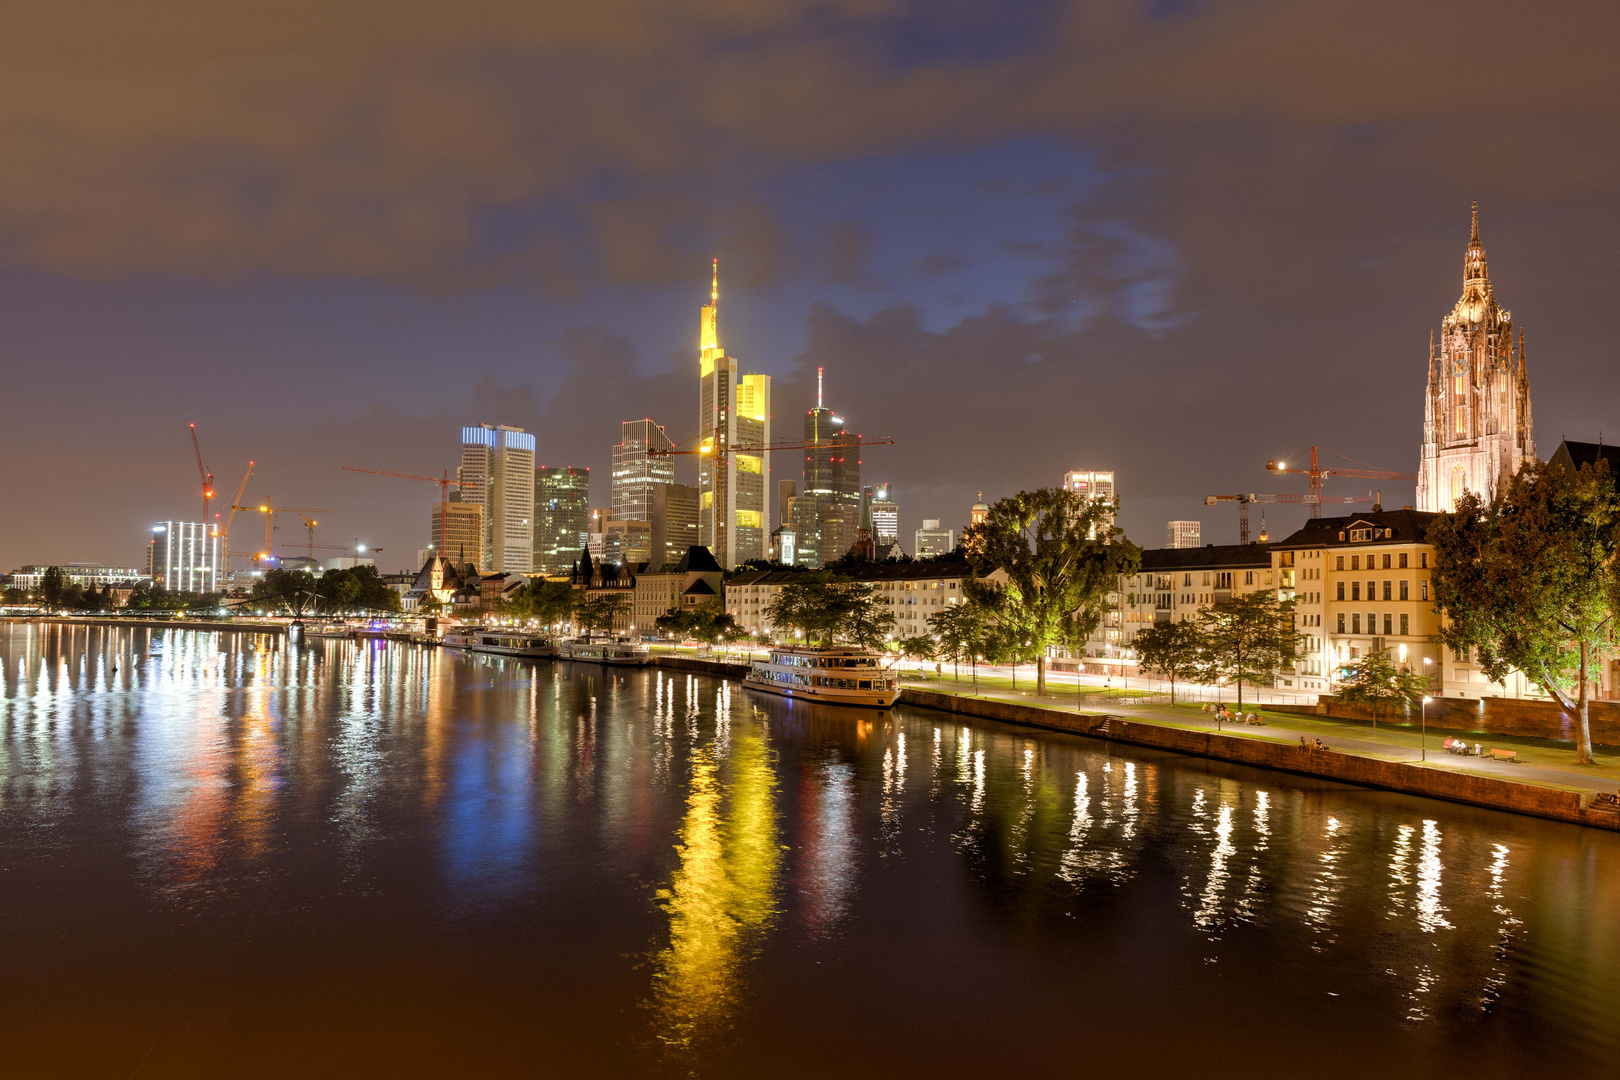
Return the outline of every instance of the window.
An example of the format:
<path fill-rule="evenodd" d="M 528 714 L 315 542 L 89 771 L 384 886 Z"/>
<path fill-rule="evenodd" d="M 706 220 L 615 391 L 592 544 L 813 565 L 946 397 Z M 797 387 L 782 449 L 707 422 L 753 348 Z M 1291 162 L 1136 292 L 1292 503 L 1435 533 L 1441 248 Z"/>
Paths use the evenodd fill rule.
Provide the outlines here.
<path fill-rule="evenodd" d="M 1341 571 L 1345 569 L 1345 561 L 1343 556 L 1336 556 L 1336 570 Z"/>
<path fill-rule="evenodd" d="M 1428 599 L 1428 584 L 1427 579 L 1420 579 L 1420 600 L 1427 601 Z"/>
<path fill-rule="evenodd" d="M 1454 411 L 1454 432 L 1460 435 L 1466 433 L 1465 408 L 1459 404 Z"/>
<path fill-rule="evenodd" d="M 1203 572 L 1201 584 L 1205 586 L 1210 585 L 1211 581 L 1210 572 Z"/>
<path fill-rule="evenodd" d="M 1352 615 L 1352 633 L 1359 634 L 1361 630 L 1361 616 L 1359 612 Z"/>
<path fill-rule="evenodd" d="M 1367 581 L 1367 599 L 1370 601 L 1376 599 L 1376 581 Z"/>
<path fill-rule="evenodd" d="M 1382 555 L 1382 568 L 1387 569 L 1391 568 L 1391 555 L 1387 553 Z"/>
<path fill-rule="evenodd" d="M 1341 634 L 1345 634 L 1345 614 L 1341 612 L 1337 614 L 1337 633 Z"/>
<path fill-rule="evenodd" d="M 1360 570 L 1360 555 L 1353 555 L 1351 558 L 1351 570 Z"/>
<path fill-rule="evenodd" d="M 1383 616 L 1383 631 L 1386 636 L 1393 635 L 1393 617 L 1392 613 L 1385 612 Z"/>
<path fill-rule="evenodd" d="M 1409 599 L 1409 582 L 1404 579 L 1399 582 L 1399 599 L 1405 601 Z"/>
<path fill-rule="evenodd" d="M 1244 585 L 1253 585 L 1255 573 L 1254 571 L 1246 571 Z"/>
<path fill-rule="evenodd" d="M 1192 576 L 1189 572 L 1184 575 L 1184 587 L 1191 587 L 1192 583 Z"/>
<path fill-rule="evenodd" d="M 1370 611 L 1367 615 L 1367 634 L 1373 635 L 1378 633 L 1377 614 Z"/>
<path fill-rule="evenodd" d="M 1428 553 L 1423 551 L 1420 555 L 1420 568 L 1428 568 Z"/>
<path fill-rule="evenodd" d="M 1345 598 L 1345 584 L 1342 580 L 1337 583 L 1337 594 L 1336 599 L 1342 602 Z"/>
<path fill-rule="evenodd" d="M 1352 589 L 1351 599 L 1358 602 L 1361 598 L 1361 584 L 1359 580 L 1351 583 Z"/>
<path fill-rule="evenodd" d="M 1408 568 L 1408 553 L 1403 552 L 1399 554 L 1398 562 L 1399 568 L 1403 569 Z"/>
<path fill-rule="evenodd" d="M 1384 580 L 1382 586 L 1382 599 L 1387 602 L 1392 600 L 1392 582 L 1389 580 Z"/>
<path fill-rule="evenodd" d="M 1400 616 L 1400 635 L 1404 637 L 1409 635 L 1409 615 L 1403 612 Z"/>

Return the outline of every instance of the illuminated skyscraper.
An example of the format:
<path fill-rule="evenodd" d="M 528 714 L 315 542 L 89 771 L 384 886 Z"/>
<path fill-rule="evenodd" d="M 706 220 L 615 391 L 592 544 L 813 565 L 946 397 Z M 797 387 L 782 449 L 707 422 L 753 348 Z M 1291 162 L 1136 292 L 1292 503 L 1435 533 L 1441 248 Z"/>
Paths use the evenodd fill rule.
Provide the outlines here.
<path fill-rule="evenodd" d="M 1536 460 L 1524 342 L 1522 329 L 1515 349 L 1511 312 L 1497 304 L 1488 275 L 1485 250 L 1480 239 L 1476 204 L 1465 262 L 1464 289 L 1452 312 L 1444 318 L 1438 348 L 1431 334 L 1423 441 L 1416 491 L 1416 509 L 1425 512 L 1451 512 L 1464 491 L 1472 491 L 1491 501 L 1525 461 Z"/>
<path fill-rule="evenodd" d="M 208 593 L 220 591 L 221 540 L 217 524 L 169 521 L 154 524 L 148 551 L 146 572 L 157 588 L 181 592 Z"/>
<path fill-rule="evenodd" d="M 898 506 L 890 497 L 890 490 L 887 484 L 866 487 L 863 492 L 863 501 L 865 505 L 864 523 L 872 529 L 874 543 L 880 551 L 898 542 Z"/>
<path fill-rule="evenodd" d="M 1176 520 L 1167 522 L 1165 547 L 1171 549 L 1196 548 L 1201 547 L 1201 521 Z"/>
<path fill-rule="evenodd" d="M 455 492 L 446 503 L 433 503 L 431 517 L 431 541 L 433 554 L 446 558 L 460 565 L 469 562 L 477 563 L 483 550 L 483 507 L 481 503 L 461 501 L 460 492 Z"/>
<path fill-rule="evenodd" d="M 802 494 L 795 501 L 795 527 L 800 565 L 822 566 L 843 557 L 855 543 L 861 520 L 860 449 L 847 445 L 845 419 L 824 406 L 822 391 L 822 369 L 818 368 L 818 405 L 806 414 L 804 432 L 806 446 Z M 804 499 L 816 500 L 813 521 Z"/>
<path fill-rule="evenodd" d="M 940 528 L 940 521 L 936 519 L 924 519 L 922 528 L 915 532 L 915 554 L 917 558 L 946 555 L 954 550 L 956 543 L 954 530 Z"/>
<path fill-rule="evenodd" d="M 747 560 L 765 558 L 768 551 L 770 454 L 760 448 L 770 441 L 770 377 L 762 374 L 739 375 L 737 358 L 727 355 L 719 342 L 717 324 L 718 294 L 718 263 L 715 259 L 711 303 L 700 309 L 700 445 L 706 452 L 699 456 L 699 543 L 708 546 L 719 564 L 728 569 Z M 737 453 L 737 447 L 756 449 Z"/>
<path fill-rule="evenodd" d="M 462 429 L 462 452 L 458 478 L 462 501 L 481 503 L 484 509 L 483 546 L 479 566 L 497 572 L 530 572 L 533 566 L 534 522 L 535 436 L 513 427 L 483 424 Z"/>
<path fill-rule="evenodd" d="M 580 552 L 586 548 L 590 526 L 589 491 L 589 469 L 582 467 L 542 467 L 536 469 L 537 510 L 536 545 L 534 570 L 549 575 L 568 574 L 577 563 Z"/>
<path fill-rule="evenodd" d="M 672 457 L 649 455 L 649 451 L 671 450 L 674 446 L 661 425 L 645 420 L 623 422 L 621 440 L 613 448 L 612 494 L 614 518 L 620 520 L 650 520 L 653 487 L 674 483 L 674 463 Z"/>

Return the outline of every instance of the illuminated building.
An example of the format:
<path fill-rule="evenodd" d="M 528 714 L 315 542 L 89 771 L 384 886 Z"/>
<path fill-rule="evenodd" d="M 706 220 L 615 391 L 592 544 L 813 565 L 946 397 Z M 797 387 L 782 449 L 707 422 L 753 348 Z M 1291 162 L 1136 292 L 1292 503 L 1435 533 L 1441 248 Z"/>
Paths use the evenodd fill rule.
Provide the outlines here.
<path fill-rule="evenodd" d="M 803 495 L 796 497 L 794 527 L 797 537 L 799 565 L 821 566 L 841 558 L 855 545 L 862 515 L 859 448 L 844 445 L 846 431 L 844 419 L 823 406 L 821 372 L 818 367 L 818 405 L 806 414 L 803 439 L 810 444 L 804 451 Z M 814 500 L 812 513 L 807 499 Z"/>
<path fill-rule="evenodd" d="M 671 457 L 649 455 L 649 451 L 673 449 L 674 445 L 661 426 L 646 419 L 639 421 L 630 421 L 622 423 L 621 440 L 613 449 L 612 493 L 614 518 L 625 520 L 650 520 L 654 487 L 674 483 L 674 463 Z"/>
<path fill-rule="evenodd" d="M 1423 441 L 1416 492 L 1416 509 L 1425 512 L 1450 512 L 1464 491 L 1473 491 L 1490 501 L 1524 462 L 1535 460 L 1528 378 L 1522 329 L 1515 348 L 1511 313 L 1497 304 L 1488 275 L 1485 250 L 1479 238 L 1477 204 L 1473 212 L 1471 237 L 1465 256 L 1463 293 L 1451 312 L 1444 318 L 1438 344 L 1431 333 Z"/>
<path fill-rule="evenodd" d="M 65 583 L 102 590 L 110 586 L 136 583 L 144 576 L 151 576 L 137 568 L 107 567 L 99 563 L 61 563 L 45 565 L 26 565 L 11 573 L 5 581 L 11 587 L 27 590 L 35 590 L 42 587 L 44 576 L 50 565 L 55 565 L 61 570 Z"/>
<path fill-rule="evenodd" d="M 1089 502 L 1102 501 L 1113 501 L 1116 497 L 1114 475 L 1111 471 L 1106 472 L 1077 470 L 1072 470 L 1064 474 L 1063 485 L 1065 489 L 1080 495 Z M 1114 520 L 1113 514 L 1109 513 L 1106 520 L 1111 527 Z"/>
<path fill-rule="evenodd" d="M 983 524 L 987 518 L 990 508 L 984 501 L 982 490 L 978 495 L 978 499 L 970 509 L 970 527 Z"/>
<path fill-rule="evenodd" d="M 727 354 L 719 342 L 717 322 L 718 296 L 718 271 L 716 259 L 710 304 L 702 307 L 700 317 L 700 397 L 699 436 L 702 452 L 699 456 L 699 540 L 727 570 L 740 562 L 766 557 L 768 547 L 770 454 L 761 448 L 770 441 L 770 376 L 761 374 L 739 375 L 738 359 Z"/>
<path fill-rule="evenodd" d="M 851 580 L 874 587 L 876 599 L 896 618 L 895 638 L 913 636 L 928 632 L 927 619 L 941 610 L 964 601 L 966 581 L 976 575 L 968 561 L 962 559 L 945 559 L 937 561 L 856 565 L 844 573 Z M 775 627 L 764 614 L 785 585 L 803 581 L 803 572 L 787 570 L 762 570 L 737 572 L 723 584 L 726 609 L 746 635 L 775 634 Z M 979 580 L 998 585 L 1006 584 L 1005 571 L 997 570 Z"/>
<path fill-rule="evenodd" d="M 669 483 L 654 485 L 651 490 L 650 516 L 651 534 L 651 555 L 649 562 L 654 569 L 662 567 L 679 560 L 698 541 L 699 493 L 695 486 Z"/>
<path fill-rule="evenodd" d="M 586 546 L 590 527 L 589 492 L 589 469 L 584 467 L 541 467 L 536 470 L 536 525 L 534 570 L 552 576 L 569 574 Z"/>
<path fill-rule="evenodd" d="M 152 528 L 152 538 L 148 546 L 146 570 L 155 587 L 171 591 L 203 593 L 218 592 L 220 584 L 221 541 L 217 525 L 189 522 L 165 521 L 156 523 Z"/>
<path fill-rule="evenodd" d="M 495 572 L 527 572 L 533 570 L 534 523 L 535 437 L 519 428 L 483 424 L 462 428 L 461 462 L 457 476 L 462 501 L 483 505 L 483 542 L 479 565 Z"/>
<path fill-rule="evenodd" d="M 480 503 L 463 501 L 459 492 L 453 492 L 447 503 L 433 503 L 431 515 L 431 552 L 459 562 L 473 561 L 475 565 L 483 550 L 483 507 Z"/>
<path fill-rule="evenodd" d="M 1201 546 L 1201 521 L 1176 520 L 1167 522 L 1166 528 L 1165 547 L 1170 549 L 1193 548 Z"/>
<path fill-rule="evenodd" d="M 915 557 L 920 558 L 950 554 L 955 549 L 956 542 L 954 529 L 941 529 L 939 519 L 924 519 L 922 528 L 915 532 Z"/>
<path fill-rule="evenodd" d="M 798 495 L 798 482 L 791 479 L 778 479 L 777 484 L 777 525 L 791 525 L 791 518 L 789 514 L 789 501 Z"/>
<path fill-rule="evenodd" d="M 891 498 L 888 484 L 864 488 L 863 497 L 865 508 L 863 515 L 864 524 L 872 530 L 874 545 L 880 552 L 898 543 L 898 506 Z"/>

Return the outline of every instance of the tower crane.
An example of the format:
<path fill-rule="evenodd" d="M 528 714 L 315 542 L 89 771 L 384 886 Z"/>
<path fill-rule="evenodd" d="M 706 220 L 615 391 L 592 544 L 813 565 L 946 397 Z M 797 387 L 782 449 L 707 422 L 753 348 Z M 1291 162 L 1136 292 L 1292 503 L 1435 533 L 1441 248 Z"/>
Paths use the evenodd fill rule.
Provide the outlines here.
<path fill-rule="evenodd" d="M 448 512 L 447 508 L 449 487 L 455 482 L 450 480 L 448 470 L 444 470 L 441 478 L 435 478 L 428 475 L 348 466 L 342 466 L 343 471 L 348 471 L 428 482 L 439 485 L 441 489 L 441 532 L 447 528 Z"/>
<path fill-rule="evenodd" d="M 230 555 L 229 540 L 230 531 L 236 510 L 245 509 L 237 505 L 240 501 L 247 482 L 254 468 L 255 463 L 251 459 L 238 489 L 231 503 L 230 512 L 226 517 L 225 526 L 221 533 L 223 546 L 223 563 L 225 572 L 228 576 Z"/>
<path fill-rule="evenodd" d="M 267 503 L 256 507 L 233 505 L 232 510 L 256 511 L 265 514 L 266 538 L 263 552 L 251 557 L 260 562 L 271 558 L 273 523 L 275 513 L 289 512 L 301 514 L 316 513 L 329 513 L 340 512 L 335 508 L 285 507 L 272 506 Z"/>
<path fill-rule="evenodd" d="M 1310 504 L 1309 517 L 1314 519 L 1321 517 L 1321 503 L 1336 501 L 1323 498 L 1321 494 L 1323 481 L 1331 477 L 1346 477 L 1401 480 L 1415 483 L 1418 477 L 1414 474 L 1375 469 L 1323 468 L 1318 464 L 1318 447 L 1311 446 L 1310 469 L 1288 468 L 1284 461 L 1272 460 L 1267 462 L 1267 470 L 1278 475 L 1290 473 L 1304 475 L 1310 477 L 1310 493 L 1304 501 Z"/>
<path fill-rule="evenodd" d="M 1304 495 L 1247 494 L 1207 496 L 1204 500 L 1207 506 L 1222 502 L 1238 503 L 1240 517 L 1240 543 L 1246 545 L 1250 543 L 1249 516 L 1249 505 L 1254 504 L 1279 503 L 1290 504 L 1306 503 L 1312 501 L 1312 496 Z M 1338 504 L 1373 502 L 1373 497 L 1369 495 L 1352 497 L 1334 496 L 1316 496 L 1319 502 Z"/>
<path fill-rule="evenodd" d="M 189 426 L 196 462 L 200 474 L 203 504 L 203 515 L 202 520 L 205 525 L 209 522 L 209 511 L 211 502 L 214 496 L 213 486 L 214 476 L 205 466 L 196 432 L 196 425 L 192 422 Z"/>

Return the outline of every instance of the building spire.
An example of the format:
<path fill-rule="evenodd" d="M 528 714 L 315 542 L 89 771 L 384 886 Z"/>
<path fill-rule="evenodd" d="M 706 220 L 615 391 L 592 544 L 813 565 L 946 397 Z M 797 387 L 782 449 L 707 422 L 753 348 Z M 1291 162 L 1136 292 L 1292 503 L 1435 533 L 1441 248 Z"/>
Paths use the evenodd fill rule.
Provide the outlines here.
<path fill-rule="evenodd" d="M 713 279 L 711 291 L 711 304 L 717 307 L 718 297 L 718 258 L 713 259 Z M 1477 240 L 1477 212 L 1476 215 L 1476 224 L 1475 231 Z"/>
<path fill-rule="evenodd" d="M 1479 233 L 1477 201 L 1471 204 L 1471 235 L 1465 258 L 1465 286 L 1472 282 L 1479 282 L 1488 293 L 1486 256 Z"/>
<path fill-rule="evenodd" d="M 1480 242 L 1478 219 L 1477 200 L 1471 203 L 1472 211 L 1472 218 L 1471 237 L 1470 242 L 1471 246 L 1478 246 Z"/>
<path fill-rule="evenodd" d="M 817 410 L 823 409 L 823 367 L 818 366 L 817 399 Z"/>

